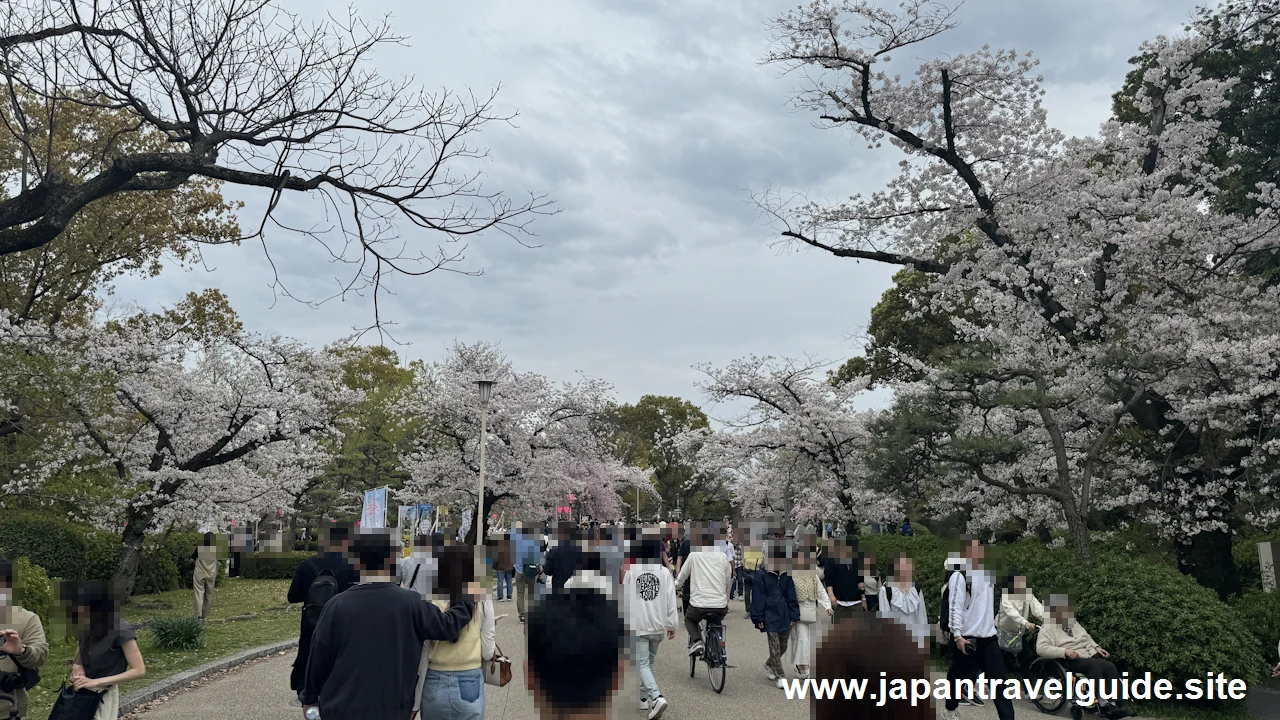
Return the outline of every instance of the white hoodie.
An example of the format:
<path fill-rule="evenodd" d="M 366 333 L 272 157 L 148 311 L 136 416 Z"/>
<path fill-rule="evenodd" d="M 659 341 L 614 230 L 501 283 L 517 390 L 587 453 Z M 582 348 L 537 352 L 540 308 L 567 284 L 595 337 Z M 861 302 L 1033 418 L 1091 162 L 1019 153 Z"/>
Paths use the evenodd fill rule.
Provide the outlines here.
<path fill-rule="evenodd" d="M 622 597 L 624 614 L 630 631 L 635 635 L 658 635 L 677 628 L 679 622 L 678 607 L 675 590 L 675 583 L 670 572 L 663 565 L 653 562 L 631 566 L 624 575 Z"/>

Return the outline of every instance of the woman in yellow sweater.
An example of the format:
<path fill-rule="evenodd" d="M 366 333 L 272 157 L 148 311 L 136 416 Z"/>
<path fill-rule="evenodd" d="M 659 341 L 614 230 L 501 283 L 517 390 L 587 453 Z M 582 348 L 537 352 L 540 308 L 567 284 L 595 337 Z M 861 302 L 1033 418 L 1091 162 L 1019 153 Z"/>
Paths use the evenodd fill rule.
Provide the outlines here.
<path fill-rule="evenodd" d="M 435 593 L 437 606 L 447 609 L 452 601 L 465 595 L 477 596 L 473 618 L 454 642 L 429 641 L 424 648 L 420 665 L 415 716 L 431 720 L 484 720 L 484 679 L 482 663 L 492 659 L 495 653 L 495 617 L 492 598 L 474 582 L 476 575 L 472 547 L 454 545 L 443 548 L 439 558 L 439 572 Z"/>

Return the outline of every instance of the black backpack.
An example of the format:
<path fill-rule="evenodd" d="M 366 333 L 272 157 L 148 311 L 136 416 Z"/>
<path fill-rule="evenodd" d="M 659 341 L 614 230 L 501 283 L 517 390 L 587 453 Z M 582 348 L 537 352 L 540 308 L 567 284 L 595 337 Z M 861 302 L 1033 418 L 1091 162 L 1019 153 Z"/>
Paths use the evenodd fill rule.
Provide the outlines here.
<path fill-rule="evenodd" d="M 960 572 L 964 574 L 966 589 L 966 603 L 971 602 L 972 586 L 972 581 L 967 572 L 958 570 L 948 571 L 942 590 L 939 623 L 939 629 L 944 633 L 948 634 L 952 631 L 949 625 L 949 593 L 950 579 L 956 572 Z"/>
<path fill-rule="evenodd" d="M 324 607 L 338 592 L 338 583 L 332 571 L 325 568 L 309 586 L 302 611 L 302 622 L 305 627 L 314 629 L 318 623 Z"/>

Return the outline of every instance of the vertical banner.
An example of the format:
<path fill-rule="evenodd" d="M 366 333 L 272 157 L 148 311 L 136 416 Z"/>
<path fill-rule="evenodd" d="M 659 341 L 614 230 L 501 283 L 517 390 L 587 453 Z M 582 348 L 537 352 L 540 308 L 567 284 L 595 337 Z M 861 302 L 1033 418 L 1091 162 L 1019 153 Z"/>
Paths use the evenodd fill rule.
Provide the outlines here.
<path fill-rule="evenodd" d="M 417 505 L 401 505 L 398 509 L 398 526 L 400 536 L 402 551 L 402 555 L 407 556 L 412 549 L 414 532 L 416 524 L 417 509 Z"/>
<path fill-rule="evenodd" d="M 385 528 L 386 510 L 386 501 L 387 487 L 366 491 L 364 498 L 364 505 L 362 511 L 361 528 Z"/>
<path fill-rule="evenodd" d="M 472 508 L 467 508 L 462 515 L 462 520 L 460 529 L 457 537 L 459 541 L 463 541 L 471 526 L 472 516 Z"/>
<path fill-rule="evenodd" d="M 1269 593 L 1275 589 L 1277 583 L 1277 579 L 1274 560 L 1274 544 L 1270 542 L 1258 543 L 1262 581 L 1264 592 Z"/>
<path fill-rule="evenodd" d="M 432 518 L 433 505 L 429 503 L 425 503 L 416 505 L 416 525 L 414 535 L 427 534 L 431 534 L 434 530 Z"/>

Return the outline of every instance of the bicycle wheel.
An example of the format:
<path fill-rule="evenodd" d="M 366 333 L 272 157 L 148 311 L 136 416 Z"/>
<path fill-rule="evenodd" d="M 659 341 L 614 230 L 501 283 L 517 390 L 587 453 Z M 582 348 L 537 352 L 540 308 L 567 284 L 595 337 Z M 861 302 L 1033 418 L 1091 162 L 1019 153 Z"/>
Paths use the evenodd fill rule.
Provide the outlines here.
<path fill-rule="evenodd" d="M 708 678 L 712 688 L 717 693 L 722 693 L 727 675 L 727 665 L 724 657 L 722 636 L 720 632 L 713 630 L 708 632 L 707 645 L 707 668 Z"/>

